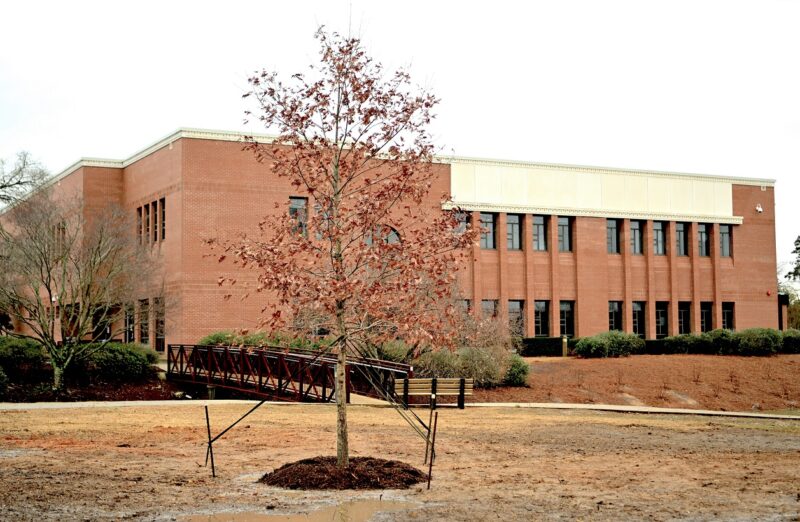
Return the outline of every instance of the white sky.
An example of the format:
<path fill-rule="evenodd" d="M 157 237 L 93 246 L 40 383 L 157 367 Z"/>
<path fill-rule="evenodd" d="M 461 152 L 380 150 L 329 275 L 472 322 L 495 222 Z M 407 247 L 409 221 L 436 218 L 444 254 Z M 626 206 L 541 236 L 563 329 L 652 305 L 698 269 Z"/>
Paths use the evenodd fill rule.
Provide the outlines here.
<path fill-rule="evenodd" d="M 316 58 L 315 28 L 321 23 L 337 31 L 361 36 L 370 53 L 390 69 L 409 64 L 415 80 L 431 88 L 442 100 L 434 130 L 443 153 L 494 158 L 772 178 L 776 179 L 778 261 L 790 261 L 793 242 L 800 232 L 800 206 L 796 202 L 800 178 L 800 0 L 603 0 L 444 2 L 406 0 L 391 2 L 333 0 L 313 2 L 43 1 L 27 0 L 0 3 L 0 157 L 11 159 L 17 150 L 28 150 L 55 174 L 82 156 L 125 158 L 180 127 L 242 130 L 246 77 L 257 68 L 275 69 L 286 75 L 301 71 Z"/>

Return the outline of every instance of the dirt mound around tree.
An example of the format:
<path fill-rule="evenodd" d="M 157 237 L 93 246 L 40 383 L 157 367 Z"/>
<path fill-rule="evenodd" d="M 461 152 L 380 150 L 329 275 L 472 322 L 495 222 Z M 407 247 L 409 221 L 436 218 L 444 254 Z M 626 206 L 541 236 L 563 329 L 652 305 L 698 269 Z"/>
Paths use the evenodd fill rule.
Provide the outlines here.
<path fill-rule="evenodd" d="M 261 478 L 259 482 L 272 486 L 290 489 L 317 490 L 327 489 L 332 490 L 355 489 L 406 489 L 425 480 L 428 476 L 421 471 L 403 462 L 367 457 L 351 457 L 349 467 L 343 470 L 337 468 L 336 458 L 319 456 L 286 464 Z"/>

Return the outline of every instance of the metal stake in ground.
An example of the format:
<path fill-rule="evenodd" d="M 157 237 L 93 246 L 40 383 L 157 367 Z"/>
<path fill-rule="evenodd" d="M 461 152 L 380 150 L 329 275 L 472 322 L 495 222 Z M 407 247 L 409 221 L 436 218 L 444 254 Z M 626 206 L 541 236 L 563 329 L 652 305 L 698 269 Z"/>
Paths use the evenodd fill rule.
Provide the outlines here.
<path fill-rule="evenodd" d="M 427 433 L 425 451 L 425 455 L 424 464 L 427 464 L 428 462 L 429 453 L 431 440 L 431 432 L 433 424 L 433 415 L 434 411 L 433 408 L 430 408 L 429 422 L 427 426 Z"/>
<path fill-rule="evenodd" d="M 209 454 L 210 456 L 212 471 L 212 477 L 216 478 L 215 477 L 215 468 L 213 452 L 213 448 L 211 434 L 208 406 L 205 404 L 205 414 L 207 425 L 208 441 L 207 456 L 206 463 L 207 465 Z"/>
<path fill-rule="evenodd" d="M 431 443 L 429 465 L 429 470 L 427 488 L 429 491 L 431 482 L 432 474 L 432 470 L 433 464 L 435 457 L 435 447 L 436 435 L 438 420 L 438 412 L 439 411 L 435 412 L 433 428 L 433 434 Z"/>

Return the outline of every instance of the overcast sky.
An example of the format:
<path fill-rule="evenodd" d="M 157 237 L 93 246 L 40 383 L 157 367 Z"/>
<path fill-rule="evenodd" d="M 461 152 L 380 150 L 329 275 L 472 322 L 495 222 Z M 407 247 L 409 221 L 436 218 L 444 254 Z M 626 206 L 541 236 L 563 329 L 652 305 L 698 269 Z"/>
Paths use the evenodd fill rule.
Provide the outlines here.
<path fill-rule="evenodd" d="M 416 81 L 433 90 L 442 100 L 434 130 L 443 153 L 493 158 L 771 178 L 776 179 L 778 261 L 790 261 L 793 241 L 800 233 L 800 205 L 796 200 L 800 177 L 800 0 L 643 1 L 564 0 L 515 2 L 352 1 L 332 0 L 316 2 L 39 1 L 29 0 L 0 3 L 0 157 L 11 159 L 17 150 L 28 150 L 55 174 L 83 156 L 123 159 L 181 127 L 260 131 L 242 126 L 247 75 L 262 67 L 288 74 L 300 71 L 317 58 L 313 33 L 319 24 L 361 37 L 371 54 L 389 68 L 408 64 Z"/>

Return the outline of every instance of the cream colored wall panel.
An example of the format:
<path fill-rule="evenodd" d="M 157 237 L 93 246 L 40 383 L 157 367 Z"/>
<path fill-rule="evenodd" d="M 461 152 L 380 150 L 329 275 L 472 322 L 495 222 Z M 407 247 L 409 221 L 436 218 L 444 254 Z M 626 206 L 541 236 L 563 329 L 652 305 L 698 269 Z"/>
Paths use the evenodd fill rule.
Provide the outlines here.
<path fill-rule="evenodd" d="M 451 191 L 454 202 L 445 206 L 457 205 L 469 210 L 498 211 L 521 213 L 540 213 L 645 219 L 699 221 L 741 224 L 742 218 L 732 214 L 732 184 L 737 183 L 734 179 L 710 176 L 594 168 L 456 159 L 451 161 Z M 745 180 L 751 184 L 759 180 Z M 767 185 L 770 180 L 760 180 Z"/>

